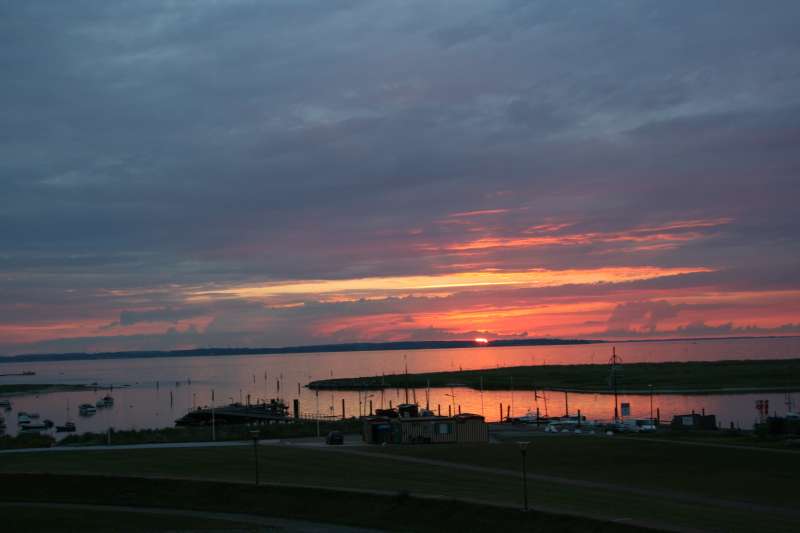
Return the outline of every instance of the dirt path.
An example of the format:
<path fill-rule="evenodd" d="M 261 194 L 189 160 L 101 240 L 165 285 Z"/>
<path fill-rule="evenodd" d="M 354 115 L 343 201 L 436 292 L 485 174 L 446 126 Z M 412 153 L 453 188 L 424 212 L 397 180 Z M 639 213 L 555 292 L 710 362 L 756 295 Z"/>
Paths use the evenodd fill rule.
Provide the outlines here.
<path fill-rule="evenodd" d="M 367 529 L 287 519 L 266 517 L 257 515 L 233 513 L 211 512 L 177 509 L 107 505 L 18 502 L 0 502 L 0 509 L 19 507 L 84 511 L 108 511 L 124 513 L 132 513 L 152 515 L 164 515 L 231 522 L 237 524 L 245 524 L 278 531 L 288 531 L 306 533 L 321 533 L 325 532 L 342 533 L 365 533 L 376 532 L 380 530 Z"/>

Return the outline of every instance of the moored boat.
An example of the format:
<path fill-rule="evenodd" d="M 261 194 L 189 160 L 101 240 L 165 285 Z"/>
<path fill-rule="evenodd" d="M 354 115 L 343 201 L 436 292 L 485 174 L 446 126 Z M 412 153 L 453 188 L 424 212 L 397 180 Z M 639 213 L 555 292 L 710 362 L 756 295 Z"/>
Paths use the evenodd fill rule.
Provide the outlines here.
<path fill-rule="evenodd" d="M 83 416 L 91 416 L 95 414 L 97 410 L 95 406 L 91 404 L 86 403 L 79 406 L 79 414 Z"/>
<path fill-rule="evenodd" d="M 49 428 L 45 422 L 37 421 L 28 421 L 28 422 L 20 424 L 20 430 L 25 431 L 39 431 L 44 430 Z"/>
<path fill-rule="evenodd" d="M 108 408 L 113 406 L 114 404 L 114 398 L 108 395 L 104 397 L 100 399 L 99 399 L 95 402 L 95 406 L 98 408 Z"/>
<path fill-rule="evenodd" d="M 72 422 L 67 422 L 62 426 L 56 426 L 56 432 L 72 432 L 76 431 L 76 425 Z"/>

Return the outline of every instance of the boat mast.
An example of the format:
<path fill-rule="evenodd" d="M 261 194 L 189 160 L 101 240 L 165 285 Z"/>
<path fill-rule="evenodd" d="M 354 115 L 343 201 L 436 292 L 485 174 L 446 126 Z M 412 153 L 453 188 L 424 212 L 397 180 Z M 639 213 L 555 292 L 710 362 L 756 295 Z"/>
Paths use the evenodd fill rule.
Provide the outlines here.
<path fill-rule="evenodd" d="M 407 358 L 407 354 L 404 354 L 405 370 L 405 403 L 408 404 L 409 402 L 409 394 L 408 373 Z"/>
<path fill-rule="evenodd" d="M 619 422 L 618 399 L 618 391 L 616 371 L 617 358 L 615 350 L 615 347 L 612 347 L 611 374 L 612 383 L 614 398 L 614 422 Z"/>

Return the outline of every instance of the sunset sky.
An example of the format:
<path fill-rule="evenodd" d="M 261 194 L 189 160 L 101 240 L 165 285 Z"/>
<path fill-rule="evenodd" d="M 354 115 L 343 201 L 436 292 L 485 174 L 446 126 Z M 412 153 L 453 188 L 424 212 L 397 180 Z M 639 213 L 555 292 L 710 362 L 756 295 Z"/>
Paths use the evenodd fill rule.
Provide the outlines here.
<path fill-rule="evenodd" d="M 274 346 L 359 341 L 529 337 L 642 338 L 800 334 L 800 2 L 791 1 L 495 1 L 136 1 L 3 2 L 0 14 L 0 353 L 168 349 L 216 346 Z"/>

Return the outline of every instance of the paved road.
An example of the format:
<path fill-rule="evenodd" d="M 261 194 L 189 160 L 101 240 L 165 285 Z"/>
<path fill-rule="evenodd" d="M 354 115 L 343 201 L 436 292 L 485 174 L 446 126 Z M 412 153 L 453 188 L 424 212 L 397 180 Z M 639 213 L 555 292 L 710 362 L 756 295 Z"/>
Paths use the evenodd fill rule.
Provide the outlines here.
<path fill-rule="evenodd" d="M 322 533 L 326 532 L 339 533 L 366 533 L 377 532 L 378 530 L 358 528 L 336 525 L 268 517 L 248 514 L 212 512 L 178 509 L 105 505 L 50 503 L 14 502 L 0 502 L 0 509 L 10 510 L 14 508 L 25 507 L 39 509 L 56 509 L 80 511 L 105 511 L 154 515 L 163 515 L 225 521 L 277 531 L 288 531 L 304 533 Z"/>

